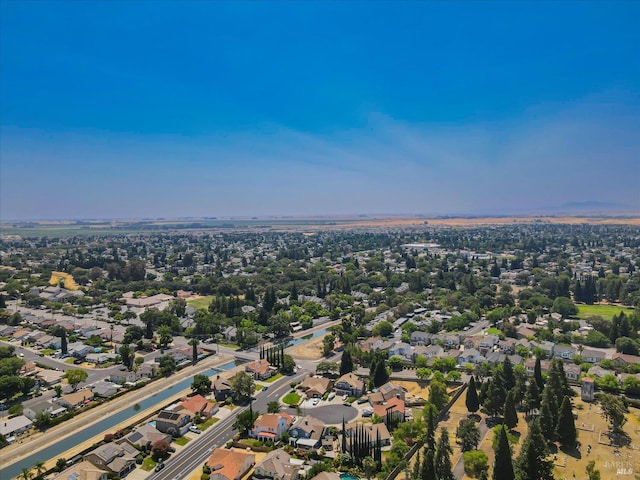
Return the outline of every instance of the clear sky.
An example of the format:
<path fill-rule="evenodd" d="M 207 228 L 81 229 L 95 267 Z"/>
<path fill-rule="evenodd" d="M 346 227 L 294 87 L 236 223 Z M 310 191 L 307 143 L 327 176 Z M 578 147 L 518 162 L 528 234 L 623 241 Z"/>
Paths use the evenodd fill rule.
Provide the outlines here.
<path fill-rule="evenodd" d="M 46 1 L 1 0 L 0 9 L 0 219 L 21 219 L 390 213 L 463 214 L 525 212 L 577 202 L 598 202 L 640 208 L 640 2 L 400 2 L 366 1 L 294 2 Z"/>

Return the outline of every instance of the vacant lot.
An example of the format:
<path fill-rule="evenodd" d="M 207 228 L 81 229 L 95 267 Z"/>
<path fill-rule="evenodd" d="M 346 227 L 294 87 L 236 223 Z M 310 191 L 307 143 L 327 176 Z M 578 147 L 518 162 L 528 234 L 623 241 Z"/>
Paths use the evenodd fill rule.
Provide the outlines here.
<path fill-rule="evenodd" d="M 578 316 L 583 319 L 593 315 L 597 315 L 602 317 L 606 319 L 611 319 L 615 315 L 619 315 L 621 311 L 628 315 L 632 314 L 634 310 L 627 307 L 612 305 L 598 304 L 600 305 L 578 305 L 579 312 Z"/>

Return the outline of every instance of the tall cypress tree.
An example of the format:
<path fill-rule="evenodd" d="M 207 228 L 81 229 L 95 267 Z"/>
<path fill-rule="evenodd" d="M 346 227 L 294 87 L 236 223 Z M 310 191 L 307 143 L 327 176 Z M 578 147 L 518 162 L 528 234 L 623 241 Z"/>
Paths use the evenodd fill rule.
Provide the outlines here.
<path fill-rule="evenodd" d="M 452 452 L 449 442 L 449 437 L 447 428 L 443 427 L 439 438 L 435 456 L 435 462 L 434 462 L 436 474 L 436 478 L 439 480 L 455 480 L 452 470 L 452 466 L 450 456 Z"/>
<path fill-rule="evenodd" d="M 68 344 L 67 340 L 66 329 L 62 326 L 60 330 L 61 336 L 61 352 L 66 355 L 68 352 Z"/>
<path fill-rule="evenodd" d="M 529 413 L 536 409 L 540 409 L 540 394 L 537 383 L 533 378 L 529 383 L 527 387 L 527 391 L 525 395 L 525 406 L 527 413 Z"/>
<path fill-rule="evenodd" d="M 504 423 L 509 429 L 513 429 L 518 423 L 518 418 L 515 406 L 515 394 L 512 389 L 507 395 L 504 406 Z"/>
<path fill-rule="evenodd" d="M 425 405 L 424 412 L 426 427 L 426 432 L 425 441 L 428 448 L 435 450 L 435 435 L 437 412 L 437 408 L 430 401 Z"/>
<path fill-rule="evenodd" d="M 541 362 L 539 357 L 536 357 L 536 360 L 534 370 L 534 378 L 538 386 L 538 391 L 542 391 L 544 387 L 544 382 L 542 377 Z"/>
<path fill-rule="evenodd" d="M 523 444 L 520 454 L 516 461 L 516 470 L 518 474 L 518 480 L 553 480 L 553 466 L 552 461 L 547 460 L 548 450 L 544 436 L 542 434 L 538 420 L 534 419 L 529 425 L 529 433 Z"/>
<path fill-rule="evenodd" d="M 505 426 L 503 425 L 499 428 L 498 439 L 495 450 L 495 460 L 492 478 L 494 480 L 514 480 L 515 477 L 512 460 L 512 454 L 508 440 Z"/>
<path fill-rule="evenodd" d="M 551 442 L 555 436 L 555 428 L 556 422 L 554 418 L 554 411 L 557 411 L 557 406 L 555 403 L 555 398 L 549 387 L 546 387 L 542 398 L 539 419 L 539 427 L 544 438 Z"/>
<path fill-rule="evenodd" d="M 342 425 L 342 452 L 343 454 L 347 452 L 347 445 L 346 434 L 345 421 L 343 416 Z"/>
<path fill-rule="evenodd" d="M 475 380 L 473 376 L 471 376 L 467 390 L 466 399 L 465 401 L 467 409 L 470 413 L 474 413 L 478 411 L 479 407 L 479 403 Z"/>
<path fill-rule="evenodd" d="M 349 373 L 353 371 L 353 362 L 351 354 L 349 349 L 345 349 L 342 355 L 340 367 L 340 375 L 345 375 L 343 374 Z"/>
<path fill-rule="evenodd" d="M 514 373 L 513 366 L 508 356 L 505 356 L 502 366 L 502 373 L 505 385 L 506 390 L 510 390 L 514 388 L 516 383 L 515 375 Z"/>
<path fill-rule="evenodd" d="M 421 473 L 421 480 L 432 480 L 436 479 L 435 462 L 435 457 L 433 448 L 428 448 L 424 456 L 422 464 Z"/>
<path fill-rule="evenodd" d="M 379 387 L 385 384 L 389 380 L 389 375 L 387 370 L 385 361 L 381 358 L 376 365 L 376 369 L 374 375 L 374 383 L 375 387 Z"/>
<path fill-rule="evenodd" d="M 577 435 L 574 418 L 573 415 L 571 402 L 568 396 L 565 396 L 562 402 L 559 414 L 558 422 L 556 430 L 556 437 L 562 446 L 569 448 L 574 447 L 576 443 Z"/>

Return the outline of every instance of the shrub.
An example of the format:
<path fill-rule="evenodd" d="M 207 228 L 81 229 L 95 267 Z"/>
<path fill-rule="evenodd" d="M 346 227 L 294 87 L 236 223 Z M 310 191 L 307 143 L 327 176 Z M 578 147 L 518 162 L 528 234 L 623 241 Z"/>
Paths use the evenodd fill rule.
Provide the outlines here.
<path fill-rule="evenodd" d="M 463 453 L 464 470 L 469 476 L 476 477 L 480 476 L 480 474 L 488 469 L 488 458 L 486 454 L 482 451 L 478 450 L 472 450 Z"/>

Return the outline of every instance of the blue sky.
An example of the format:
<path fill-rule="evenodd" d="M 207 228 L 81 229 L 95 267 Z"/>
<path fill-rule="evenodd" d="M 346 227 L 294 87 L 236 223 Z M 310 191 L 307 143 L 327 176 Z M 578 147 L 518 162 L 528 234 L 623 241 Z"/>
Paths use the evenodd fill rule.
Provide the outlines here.
<path fill-rule="evenodd" d="M 157 2 L 23 1 L 0 1 L 0 219 L 105 218 L 250 215 L 523 213 L 573 202 L 597 201 L 640 208 L 640 2 L 361 2 Z"/>

